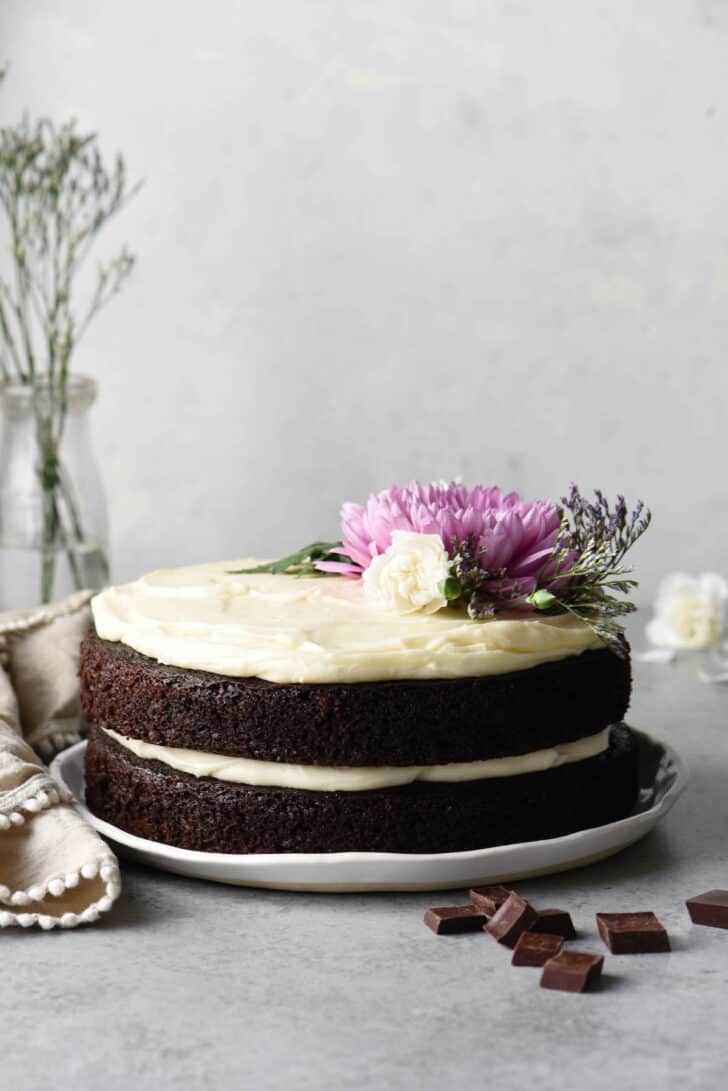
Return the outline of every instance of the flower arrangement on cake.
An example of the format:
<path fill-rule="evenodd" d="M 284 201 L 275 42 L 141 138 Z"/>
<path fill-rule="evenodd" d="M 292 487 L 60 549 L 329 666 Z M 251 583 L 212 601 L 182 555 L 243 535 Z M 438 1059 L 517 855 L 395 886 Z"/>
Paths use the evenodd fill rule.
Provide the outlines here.
<path fill-rule="evenodd" d="M 346 502 L 341 511 L 342 539 L 338 542 L 316 541 L 281 559 L 236 572 L 240 574 L 266 573 L 302 576 L 344 575 L 362 580 L 366 601 L 403 614 L 417 612 L 432 613 L 449 606 L 464 607 L 472 620 L 487 620 L 507 611 L 553 615 L 568 612 L 587 624 L 619 654 L 624 654 L 623 629 L 616 619 L 635 610 L 634 604 L 623 597 L 637 584 L 623 563 L 626 553 L 649 526 L 651 515 L 640 500 L 631 513 L 621 494 L 612 505 L 599 489 L 593 502 L 585 498 L 574 483 L 558 506 L 547 500 L 526 501 L 516 492 L 504 494 L 498 486 L 469 488 L 457 482 L 422 484 L 414 482 L 405 487 L 393 486 L 369 497 L 365 505 Z"/>

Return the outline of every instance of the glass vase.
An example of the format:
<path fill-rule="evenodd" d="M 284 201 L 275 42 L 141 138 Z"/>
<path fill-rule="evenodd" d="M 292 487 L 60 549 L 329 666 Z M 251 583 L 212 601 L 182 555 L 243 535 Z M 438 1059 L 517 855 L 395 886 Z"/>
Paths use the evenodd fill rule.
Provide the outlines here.
<path fill-rule="evenodd" d="M 92 445 L 89 424 L 89 411 L 97 396 L 96 382 L 85 375 L 70 375 L 63 386 L 44 378 L 28 384 L 6 384 L 0 387 L 1 428 L 0 465 L 0 610 L 33 606 L 59 600 L 81 588 L 99 589 L 108 583 L 108 522 L 105 496 Z"/>

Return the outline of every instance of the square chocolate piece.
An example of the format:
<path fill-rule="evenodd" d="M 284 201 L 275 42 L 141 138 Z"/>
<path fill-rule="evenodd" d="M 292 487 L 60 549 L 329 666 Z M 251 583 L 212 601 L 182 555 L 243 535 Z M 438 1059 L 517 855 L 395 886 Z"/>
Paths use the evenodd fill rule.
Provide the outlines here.
<path fill-rule="evenodd" d="M 504 902 L 506 901 L 513 891 L 500 885 L 493 886 L 482 886 L 473 888 L 468 892 L 472 903 L 488 916 L 493 916 Z"/>
<path fill-rule="evenodd" d="M 539 984 L 544 988 L 572 992 L 582 992 L 592 988 L 600 978 L 604 961 L 603 956 L 594 955 L 590 953 L 571 950 L 565 950 L 545 962 Z"/>
<path fill-rule="evenodd" d="M 565 939 L 574 939 L 576 934 L 572 919 L 568 912 L 558 909 L 544 909 L 537 911 L 537 918 L 531 930 L 535 932 L 559 936 Z"/>
<path fill-rule="evenodd" d="M 728 890 L 712 890 L 701 895 L 688 899 L 686 905 L 692 922 L 696 924 L 719 928 L 728 929 Z"/>
<path fill-rule="evenodd" d="M 508 898 L 490 919 L 484 929 L 499 942 L 511 948 L 515 947 L 518 937 L 532 927 L 536 919 L 537 914 L 535 909 L 523 898 L 512 891 Z"/>
<path fill-rule="evenodd" d="M 438 907 L 428 909 L 424 916 L 424 922 L 432 931 L 440 935 L 481 931 L 487 920 L 484 914 L 473 905 L 464 906 Z"/>
<path fill-rule="evenodd" d="M 666 930 L 653 912 L 639 912 L 635 913 L 597 913 L 596 918 L 600 936 L 613 954 L 632 954 L 670 952 L 670 944 Z"/>
<path fill-rule="evenodd" d="M 530 931 L 521 934 L 517 940 L 512 959 L 512 966 L 528 966 L 541 967 L 558 953 L 562 946 L 563 940 L 560 936 Z"/>

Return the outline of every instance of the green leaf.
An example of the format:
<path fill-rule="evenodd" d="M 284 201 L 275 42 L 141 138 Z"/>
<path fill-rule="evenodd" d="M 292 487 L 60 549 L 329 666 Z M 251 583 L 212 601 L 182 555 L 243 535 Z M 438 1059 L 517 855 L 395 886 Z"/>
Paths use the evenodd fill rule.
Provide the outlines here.
<path fill-rule="evenodd" d="M 450 576 L 438 583 L 438 590 L 448 602 L 454 602 L 462 596 L 463 591 L 463 587 L 459 579 L 455 576 Z"/>
<path fill-rule="evenodd" d="M 285 557 L 250 568 L 231 570 L 227 574 L 277 574 L 310 575 L 321 574 L 315 567 L 315 562 L 322 559 L 340 547 L 340 542 L 332 542 L 316 541 Z M 350 559 L 343 554 L 337 553 L 332 559 L 341 560 L 346 562 Z"/>

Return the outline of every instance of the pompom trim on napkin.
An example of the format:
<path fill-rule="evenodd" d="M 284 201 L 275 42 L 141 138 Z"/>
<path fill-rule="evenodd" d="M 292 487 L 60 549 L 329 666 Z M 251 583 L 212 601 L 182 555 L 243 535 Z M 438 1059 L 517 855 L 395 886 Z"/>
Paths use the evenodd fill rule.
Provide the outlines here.
<path fill-rule="evenodd" d="M 29 785 L 32 787 L 32 783 L 37 780 L 41 782 L 43 786 L 36 793 L 25 798 L 10 809 L 0 814 L 0 832 L 25 824 L 26 818 L 24 811 L 29 815 L 35 814 L 63 801 L 68 802 L 71 798 L 66 789 L 60 786 L 49 786 L 45 774 L 38 774 L 22 785 L 19 791 L 23 789 L 27 790 Z"/>
<path fill-rule="evenodd" d="M 90 622 L 90 591 L 83 591 L 51 606 L 0 616 L 0 927 L 70 928 L 93 922 L 110 909 L 122 890 L 118 864 L 111 850 L 83 819 L 67 789 L 56 782 L 36 754 L 48 757 L 80 737 L 77 673 L 80 641 Z"/>
<path fill-rule="evenodd" d="M 26 891 L 18 890 L 11 892 L 7 886 L 0 885 L 0 928 L 15 926 L 25 928 L 36 925 L 47 931 L 55 927 L 68 928 L 96 921 L 101 914 L 110 910 L 121 890 L 121 883 L 118 865 L 114 856 L 106 855 L 83 865 L 79 870 L 50 878 L 44 883 L 35 885 Z M 90 903 L 79 913 L 68 911 L 56 915 L 31 909 L 23 912 L 16 912 L 19 907 L 38 905 L 44 902 L 44 911 L 51 907 L 50 899 L 62 897 L 72 890 L 98 879 L 104 884 L 102 896 Z"/>

